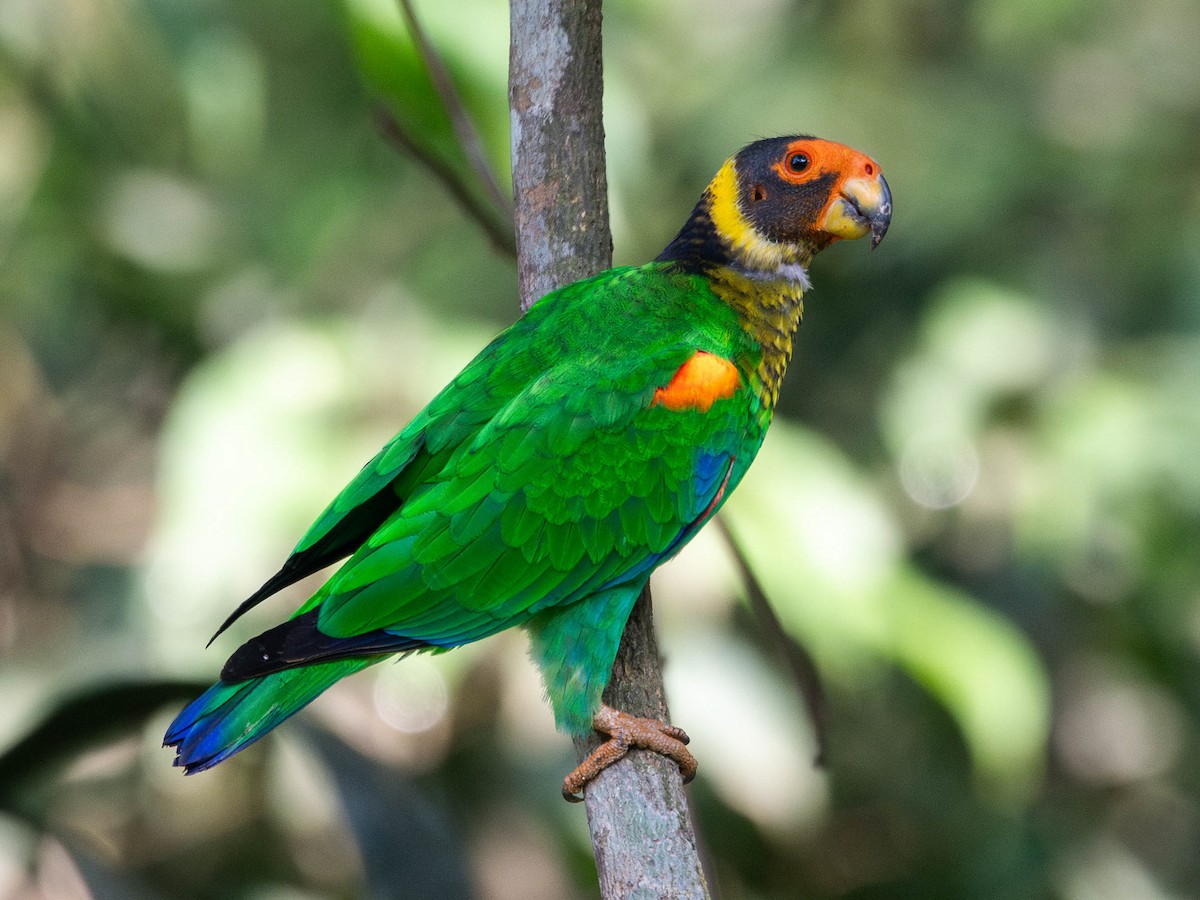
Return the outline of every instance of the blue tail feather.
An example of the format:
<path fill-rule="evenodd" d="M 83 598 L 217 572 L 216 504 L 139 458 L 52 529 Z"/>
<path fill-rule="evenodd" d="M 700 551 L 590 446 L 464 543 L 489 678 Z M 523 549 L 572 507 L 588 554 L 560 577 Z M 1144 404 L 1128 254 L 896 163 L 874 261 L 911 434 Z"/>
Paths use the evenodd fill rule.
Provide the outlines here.
<path fill-rule="evenodd" d="M 260 739 L 272 729 L 305 706 L 336 681 L 383 658 L 373 657 L 331 661 L 282 671 L 237 683 L 219 681 L 182 711 L 171 724 L 164 738 L 164 745 L 176 748 L 175 766 L 183 767 L 186 775 L 209 769 Z"/>

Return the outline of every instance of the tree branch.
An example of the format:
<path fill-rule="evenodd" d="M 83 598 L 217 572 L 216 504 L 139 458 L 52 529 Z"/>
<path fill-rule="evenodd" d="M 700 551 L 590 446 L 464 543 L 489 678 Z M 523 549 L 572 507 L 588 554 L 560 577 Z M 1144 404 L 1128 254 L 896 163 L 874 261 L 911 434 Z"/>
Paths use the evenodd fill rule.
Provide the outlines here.
<path fill-rule="evenodd" d="M 442 183 L 467 215 L 477 223 L 488 236 L 495 250 L 508 256 L 516 257 L 515 236 L 510 226 L 500 220 L 474 193 L 464 181 L 460 173 L 410 134 L 393 114 L 383 104 L 375 107 L 375 120 L 378 131 L 395 148 L 411 156 L 424 165 L 436 179 Z"/>
<path fill-rule="evenodd" d="M 727 543 L 743 582 L 751 609 L 757 619 L 767 641 L 790 672 L 806 705 L 816 744 L 815 765 L 823 766 L 827 758 L 828 748 L 827 705 L 825 693 L 815 661 L 805 647 L 790 638 L 776 614 L 757 576 L 751 567 L 739 543 L 722 516 L 718 515 L 713 522 Z"/>
<path fill-rule="evenodd" d="M 552 289 L 610 267 L 611 261 L 602 117 L 601 0 L 511 0 L 510 99 L 519 284 L 523 310 Z M 636 750 L 600 774 L 586 789 L 586 804 L 602 897 L 707 898 L 708 892 L 677 766 L 656 754 Z M 626 629 L 605 697 L 607 703 L 631 713 L 667 719 L 660 668 L 653 630 L 648 588 L 635 606 Z M 600 742 L 596 739 L 576 742 L 581 759 Z"/>
<path fill-rule="evenodd" d="M 412 35 L 415 45 L 446 112 L 457 140 L 495 209 L 508 221 L 512 218 L 512 200 L 501 188 L 472 120 L 444 62 L 420 25 L 410 0 L 398 0 L 401 12 Z"/>
<path fill-rule="evenodd" d="M 602 62 L 600 56 L 600 0 L 513 0 L 510 7 L 511 33 L 509 99 L 512 124 L 513 174 L 518 252 L 518 278 L 523 310 L 552 289 L 609 268 L 611 255 L 602 115 Z"/>

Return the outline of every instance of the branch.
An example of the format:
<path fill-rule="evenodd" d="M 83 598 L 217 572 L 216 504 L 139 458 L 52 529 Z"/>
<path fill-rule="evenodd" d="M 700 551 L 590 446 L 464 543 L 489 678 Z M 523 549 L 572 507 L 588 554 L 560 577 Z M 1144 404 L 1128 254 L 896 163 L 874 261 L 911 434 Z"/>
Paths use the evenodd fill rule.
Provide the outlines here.
<path fill-rule="evenodd" d="M 510 98 L 520 295 L 523 310 L 552 289 L 610 267 L 611 259 L 602 117 L 601 0 L 511 0 Z M 708 894 L 680 777 L 675 764 L 656 754 L 636 750 L 600 774 L 586 789 L 586 804 L 602 897 L 707 898 Z M 661 673 L 653 632 L 649 589 L 638 601 L 628 622 L 604 700 L 625 711 L 667 720 Z M 576 742 L 581 759 L 600 742 L 595 739 Z"/>
<path fill-rule="evenodd" d="M 516 257 L 515 235 L 509 226 L 497 218 L 493 211 L 480 201 L 455 168 L 450 165 L 412 136 L 387 108 L 382 105 L 377 105 L 374 113 L 376 126 L 380 134 L 398 150 L 411 156 L 424 165 L 431 173 L 451 194 L 466 214 L 478 224 L 488 236 L 495 250 L 507 256 Z"/>
<path fill-rule="evenodd" d="M 513 175 L 518 252 L 518 278 L 523 310 L 552 289 L 611 267 L 611 255 L 602 117 L 602 63 L 600 55 L 601 0 L 513 0 L 510 7 L 511 33 L 509 99 L 512 121 Z"/>
<path fill-rule="evenodd" d="M 485 152 L 477 131 L 445 64 L 419 24 L 410 0 L 399 0 L 399 6 L 427 72 L 449 118 L 452 128 L 459 143 L 495 209 L 507 220 L 511 220 L 513 209 L 512 199 L 501 188 Z"/>
<path fill-rule="evenodd" d="M 750 605 L 768 642 L 790 672 L 805 703 L 813 729 L 816 746 L 815 765 L 823 766 L 827 758 L 828 745 L 827 724 L 827 703 L 819 672 L 811 655 L 803 646 L 790 638 L 774 611 L 758 578 L 753 571 L 740 545 L 722 516 L 717 515 L 715 525 L 726 541 L 742 579 Z"/>
<path fill-rule="evenodd" d="M 686 797 L 676 764 L 653 752 L 633 750 L 624 759 L 601 772 L 586 788 L 585 802 L 603 900 L 633 897 L 708 899 L 709 895 Z M 654 637 L 651 595 L 647 584 L 628 621 L 603 700 L 611 706 L 638 715 L 669 721 L 657 645 Z M 601 738 L 576 739 L 577 754 L 581 760 L 600 744 Z"/>

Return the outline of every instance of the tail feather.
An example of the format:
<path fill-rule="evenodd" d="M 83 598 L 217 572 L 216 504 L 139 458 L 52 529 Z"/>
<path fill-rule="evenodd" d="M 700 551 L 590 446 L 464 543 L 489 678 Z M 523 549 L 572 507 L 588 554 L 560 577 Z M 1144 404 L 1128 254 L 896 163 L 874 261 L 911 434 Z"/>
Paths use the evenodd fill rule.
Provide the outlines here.
<path fill-rule="evenodd" d="M 182 711 L 171 724 L 164 738 L 164 745 L 176 748 L 175 766 L 183 767 L 186 775 L 208 769 L 255 742 L 276 726 L 308 704 L 336 681 L 381 660 L 383 656 L 370 656 L 319 663 L 285 670 L 238 683 L 219 681 Z"/>

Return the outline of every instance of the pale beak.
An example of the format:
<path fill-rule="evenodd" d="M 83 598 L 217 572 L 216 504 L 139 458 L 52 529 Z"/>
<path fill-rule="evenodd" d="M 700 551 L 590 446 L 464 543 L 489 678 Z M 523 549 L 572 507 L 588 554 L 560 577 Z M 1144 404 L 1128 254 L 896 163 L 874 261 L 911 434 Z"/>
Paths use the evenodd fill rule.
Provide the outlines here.
<path fill-rule="evenodd" d="M 892 211 L 892 200 L 889 186 L 881 173 L 871 178 L 862 177 L 849 179 L 843 183 L 839 196 L 830 203 L 821 226 L 827 233 L 842 239 L 855 239 L 863 237 L 869 232 L 872 236 L 872 248 L 878 246 L 888 230 Z"/>

